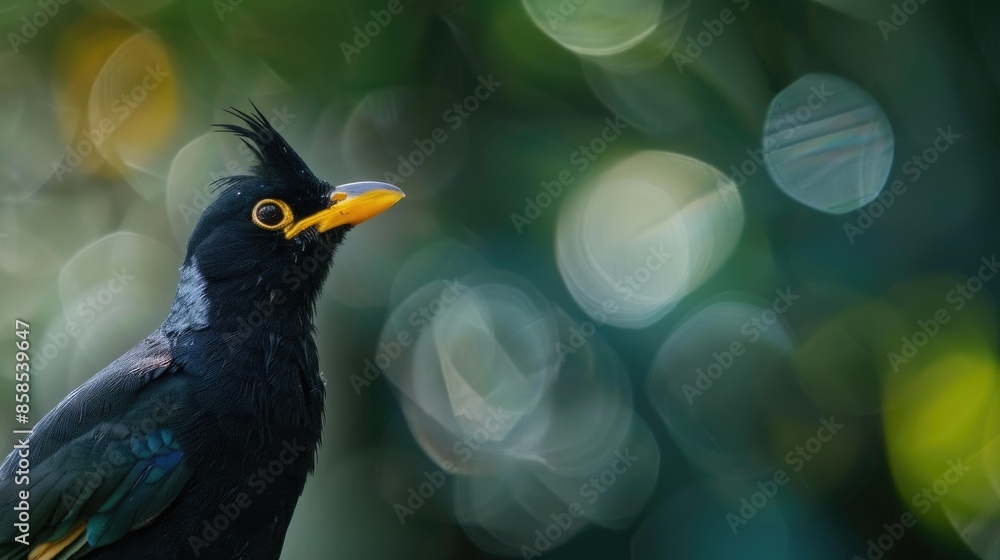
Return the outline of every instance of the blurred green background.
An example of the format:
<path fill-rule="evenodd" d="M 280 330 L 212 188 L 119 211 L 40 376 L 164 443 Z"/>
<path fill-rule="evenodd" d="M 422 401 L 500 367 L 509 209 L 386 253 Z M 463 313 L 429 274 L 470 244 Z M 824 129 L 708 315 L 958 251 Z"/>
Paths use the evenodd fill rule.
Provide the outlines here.
<path fill-rule="evenodd" d="M 371 179 L 390 181 L 408 193 L 403 203 L 351 233 L 337 258 L 318 310 L 317 336 L 328 393 L 324 446 L 288 533 L 283 558 L 851 558 L 1000 558 L 1000 407 L 996 308 L 998 89 L 1000 82 L 1000 4 L 990 1 L 890 0 L 392 0 L 266 3 L 255 0 L 14 0 L 0 8 L 0 233 L 2 402 L 13 403 L 14 319 L 31 323 L 33 422 L 79 384 L 158 327 L 171 303 L 186 239 L 221 176 L 247 172 L 251 156 L 233 137 L 211 131 L 210 124 L 234 121 L 223 109 L 258 107 L 320 177 L 332 183 Z M 15 428 L 12 412 L 0 416 L 4 434 Z"/>

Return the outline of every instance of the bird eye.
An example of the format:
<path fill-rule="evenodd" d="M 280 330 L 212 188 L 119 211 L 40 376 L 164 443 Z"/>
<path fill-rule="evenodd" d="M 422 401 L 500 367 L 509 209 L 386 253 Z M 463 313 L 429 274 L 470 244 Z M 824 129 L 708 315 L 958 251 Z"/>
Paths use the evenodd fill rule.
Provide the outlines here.
<path fill-rule="evenodd" d="M 293 221 L 293 217 L 291 209 L 285 202 L 274 199 L 265 199 L 258 202 L 255 206 L 252 213 L 252 220 L 260 228 L 271 231 L 282 229 L 287 226 Z"/>

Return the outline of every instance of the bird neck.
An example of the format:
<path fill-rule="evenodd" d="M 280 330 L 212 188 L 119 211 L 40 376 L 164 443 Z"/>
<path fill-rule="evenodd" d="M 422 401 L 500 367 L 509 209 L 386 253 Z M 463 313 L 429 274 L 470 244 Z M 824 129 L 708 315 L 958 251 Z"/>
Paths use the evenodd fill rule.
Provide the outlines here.
<path fill-rule="evenodd" d="M 170 341 L 173 358 L 190 374 L 196 392 L 211 393 L 213 398 L 235 418 L 227 430 L 237 434 L 248 416 L 262 419 L 262 431 L 254 436 L 263 447 L 283 440 L 282 429 L 289 438 L 303 437 L 311 452 L 319 438 L 325 392 L 318 368 L 318 351 L 312 337 L 314 304 L 318 291 L 304 286 L 299 290 L 278 293 L 279 288 L 266 284 L 267 275 L 225 280 L 203 278 L 195 263 L 184 263 L 174 305 L 160 329 Z M 303 469 L 312 470 L 311 460 L 302 464 Z M 246 442 L 246 437 L 232 440 Z"/>
<path fill-rule="evenodd" d="M 180 280 L 174 302 L 162 328 L 167 335 L 208 331 L 214 336 L 221 335 L 227 345 L 237 350 L 242 346 L 257 347 L 260 341 L 275 337 L 281 338 L 312 335 L 316 300 L 329 269 L 316 270 L 309 282 L 287 283 L 266 274 L 257 274 L 234 278 L 206 280 L 199 270 L 196 261 L 185 262 L 180 271 Z"/>

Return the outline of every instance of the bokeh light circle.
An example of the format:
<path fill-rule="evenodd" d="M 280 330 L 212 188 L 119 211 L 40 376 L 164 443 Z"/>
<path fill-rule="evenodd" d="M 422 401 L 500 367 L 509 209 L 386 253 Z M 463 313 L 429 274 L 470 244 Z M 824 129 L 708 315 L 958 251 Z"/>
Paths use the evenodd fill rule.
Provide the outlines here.
<path fill-rule="evenodd" d="M 589 0 L 585 2 L 565 0 L 522 0 L 529 16 L 539 28 L 562 46 L 578 54 L 591 55 L 608 55 L 623 51 L 638 43 L 655 30 L 660 21 L 663 8 L 661 0 Z"/>
<path fill-rule="evenodd" d="M 680 324 L 661 347 L 655 359 L 647 384 L 649 397 L 675 440 L 690 460 L 704 470 L 721 478 L 735 479 L 756 476 L 773 468 L 770 451 L 764 443 L 769 429 L 767 414 L 759 404 L 767 398 L 752 396 L 767 392 L 775 372 L 789 363 L 794 346 L 784 322 L 776 310 L 738 301 L 734 298 L 707 304 L 694 312 Z"/>
<path fill-rule="evenodd" d="M 738 241 L 744 218 L 740 196 L 731 180 L 713 167 L 695 159 L 673 153 L 645 151 L 619 163 L 569 200 L 561 209 L 557 226 L 556 249 L 557 263 L 567 288 L 584 311 L 604 323 L 620 327 L 641 328 L 658 320 L 680 299 L 698 286 L 726 260 Z"/>
<path fill-rule="evenodd" d="M 838 214 L 854 211 L 875 199 L 888 179 L 893 161 L 894 139 L 892 128 L 883 110 L 874 98 L 858 86 L 840 77 L 823 74 L 809 74 L 797 80 L 773 99 L 767 112 L 763 140 L 763 157 L 770 175 L 779 188 L 796 201 L 823 212 Z"/>

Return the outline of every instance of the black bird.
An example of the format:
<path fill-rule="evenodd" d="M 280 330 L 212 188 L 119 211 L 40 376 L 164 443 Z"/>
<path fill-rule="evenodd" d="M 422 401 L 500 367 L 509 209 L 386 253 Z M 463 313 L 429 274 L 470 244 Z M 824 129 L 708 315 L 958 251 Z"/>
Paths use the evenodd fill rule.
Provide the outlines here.
<path fill-rule="evenodd" d="M 206 208 L 189 239 L 174 303 L 161 327 L 79 387 L 39 421 L 32 434 L 0 466 L 0 559 L 278 559 L 293 510 L 313 467 L 322 429 L 325 388 L 319 374 L 313 322 L 315 306 L 337 247 L 351 228 L 385 210 L 405 195 L 398 188 L 384 183 L 362 182 L 334 187 L 316 177 L 255 106 L 255 114 L 231 110 L 244 123 L 215 125 L 240 137 L 257 158 L 250 175 L 223 178 L 219 197 Z M 23 491 L 28 491 L 30 530 L 26 538 L 17 527 Z M 15 476 L 26 444 L 30 468 L 27 481 Z"/>

